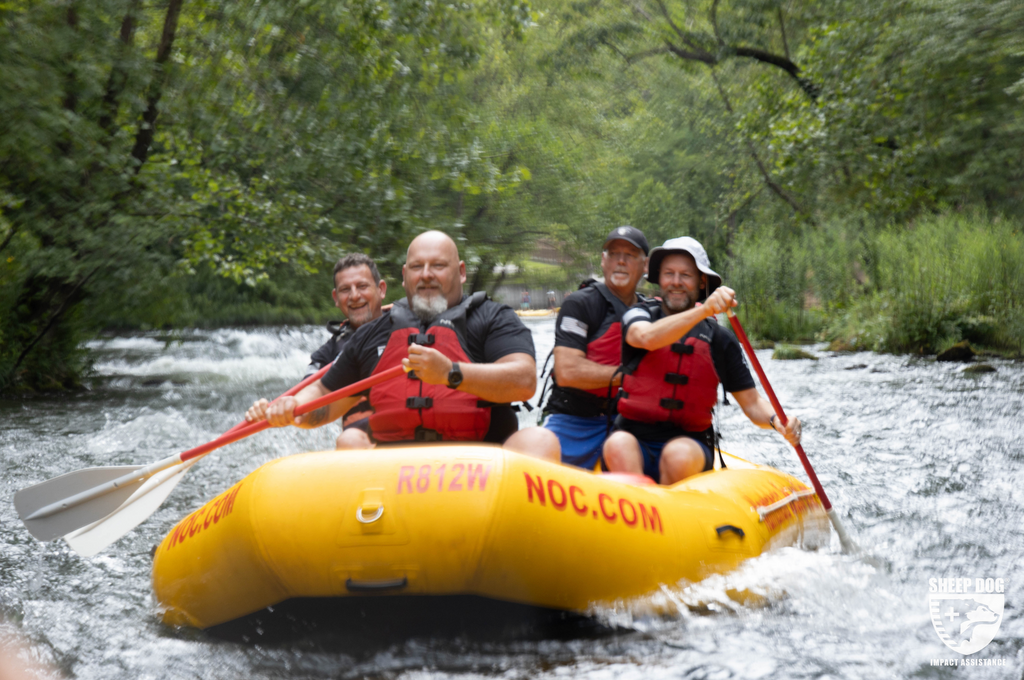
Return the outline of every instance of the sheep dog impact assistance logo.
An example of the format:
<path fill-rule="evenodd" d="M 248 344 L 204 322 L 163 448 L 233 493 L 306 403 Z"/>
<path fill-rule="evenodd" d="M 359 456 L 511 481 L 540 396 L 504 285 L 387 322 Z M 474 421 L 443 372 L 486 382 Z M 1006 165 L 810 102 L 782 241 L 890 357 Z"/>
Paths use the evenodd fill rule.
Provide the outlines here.
<path fill-rule="evenodd" d="M 963 655 L 975 654 L 989 644 L 998 632 L 1004 609 L 1004 580 L 989 578 L 931 578 L 929 582 L 929 608 L 931 619 L 937 634 L 946 646 Z"/>

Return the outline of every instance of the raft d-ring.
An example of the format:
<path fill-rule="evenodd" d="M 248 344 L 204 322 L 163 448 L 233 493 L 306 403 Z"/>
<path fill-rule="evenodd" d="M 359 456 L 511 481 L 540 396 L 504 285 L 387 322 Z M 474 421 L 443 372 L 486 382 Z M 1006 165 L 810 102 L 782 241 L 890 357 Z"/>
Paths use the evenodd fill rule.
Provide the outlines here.
<path fill-rule="evenodd" d="M 383 503 L 377 509 L 372 516 L 366 518 L 363 514 L 363 510 L 362 506 L 358 507 L 356 513 L 356 518 L 360 523 L 369 524 L 379 520 L 383 514 L 384 510 Z"/>

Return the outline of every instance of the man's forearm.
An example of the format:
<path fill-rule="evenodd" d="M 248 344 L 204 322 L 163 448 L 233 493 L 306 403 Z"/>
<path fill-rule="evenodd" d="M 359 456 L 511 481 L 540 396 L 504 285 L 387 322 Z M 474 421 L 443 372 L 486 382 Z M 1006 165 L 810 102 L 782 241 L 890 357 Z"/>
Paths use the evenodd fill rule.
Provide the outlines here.
<path fill-rule="evenodd" d="M 520 355 L 526 358 L 505 361 L 509 356 L 491 364 L 460 363 L 460 369 L 463 374 L 463 381 L 459 388 L 462 391 L 471 393 L 483 400 L 498 403 L 508 403 L 516 401 L 525 401 L 533 397 L 536 390 L 536 366 L 532 358 L 525 355 Z"/>
<path fill-rule="evenodd" d="M 321 407 L 306 414 L 296 426 L 305 429 L 314 429 L 339 418 L 357 401 L 358 397 L 350 397 Z M 318 380 L 312 383 L 295 395 L 298 405 L 302 405 L 328 394 L 331 391 Z"/>
<path fill-rule="evenodd" d="M 752 423 L 759 427 L 767 429 L 771 428 L 771 418 L 774 414 L 771 404 L 759 394 L 755 388 L 748 389 L 732 393 L 737 402 L 741 407 L 745 414 Z"/>
<path fill-rule="evenodd" d="M 627 341 L 631 346 L 650 351 L 656 350 L 670 345 L 679 340 L 708 315 L 701 306 L 690 310 L 665 317 L 655 322 L 646 323 L 639 321 L 629 327 Z"/>
<path fill-rule="evenodd" d="M 579 350 L 563 347 L 556 347 L 554 353 L 554 371 L 557 384 L 562 387 L 568 387 L 580 389 L 590 389 L 607 388 L 613 376 L 618 370 L 618 366 L 610 366 L 595 362 L 589 359 Z M 620 383 L 617 378 L 616 384 Z"/>

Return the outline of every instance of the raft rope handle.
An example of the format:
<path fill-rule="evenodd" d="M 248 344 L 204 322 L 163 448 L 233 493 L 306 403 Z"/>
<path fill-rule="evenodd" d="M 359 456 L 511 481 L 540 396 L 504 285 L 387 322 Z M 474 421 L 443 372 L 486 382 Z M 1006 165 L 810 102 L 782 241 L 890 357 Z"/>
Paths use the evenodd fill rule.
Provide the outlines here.
<path fill-rule="evenodd" d="M 757 513 L 759 517 L 759 522 L 763 522 L 768 515 L 802 498 L 816 494 L 815 489 L 803 489 L 805 490 L 794 491 L 785 497 L 776 502 L 766 506 L 760 506 L 753 508 Z"/>
<path fill-rule="evenodd" d="M 362 506 L 358 507 L 356 511 L 356 519 L 361 523 L 366 524 L 370 524 L 380 519 L 384 511 L 384 506 L 382 503 L 377 509 L 372 516 L 366 518 L 363 514 L 363 510 Z"/>

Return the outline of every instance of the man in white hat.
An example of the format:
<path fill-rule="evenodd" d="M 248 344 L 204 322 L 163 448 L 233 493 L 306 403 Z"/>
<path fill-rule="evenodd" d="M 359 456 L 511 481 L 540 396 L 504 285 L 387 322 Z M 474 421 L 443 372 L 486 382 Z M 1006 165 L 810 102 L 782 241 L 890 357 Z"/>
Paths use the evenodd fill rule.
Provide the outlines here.
<path fill-rule="evenodd" d="M 793 444 L 799 443 L 801 426 L 798 418 L 791 418 L 786 428 L 776 418 L 769 402 L 759 395 L 737 340 L 717 323 L 714 316 L 737 304 L 734 290 L 721 285 L 723 279 L 712 269 L 705 250 L 695 239 L 684 237 L 669 240 L 650 252 L 647 280 L 660 286 L 660 300 L 639 303 L 623 315 L 623 364 L 625 372 L 614 431 L 604 444 L 603 455 L 605 466 L 612 471 L 645 474 L 663 484 L 671 484 L 697 473 L 714 468 L 712 411 L 716 403 L 719 383 L 732 394 L 749 419 L 758 427 L 775 429 Z"/>

